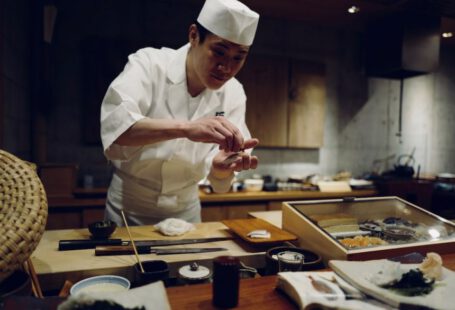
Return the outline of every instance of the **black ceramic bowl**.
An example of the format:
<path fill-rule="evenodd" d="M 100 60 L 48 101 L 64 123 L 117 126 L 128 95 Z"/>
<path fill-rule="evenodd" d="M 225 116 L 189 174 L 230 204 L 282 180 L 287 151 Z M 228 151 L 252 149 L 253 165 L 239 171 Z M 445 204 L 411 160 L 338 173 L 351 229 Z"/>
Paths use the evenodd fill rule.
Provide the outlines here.
<path fill-rule="evenodd" d="M 150 260 L 146 261 L 142 261 L 141 263 L 145 272 L 142 272 L 138 263 L 134 264 L 134 268 L 136 284 L 139 286 L 158 281 L 162 280 L 162 281 L 166 280 L 169 276 L 169 266 L 165 261 L 161 260 Z"/>
<path fill-rule="evenodd" d="M 105 239 L 112 235 L 115 230 L 117 226 L 116 223 L 109 220 L 105 221 L 100 221 L 92 223 L 88 225 L 88 228 L 94 239 Z"/>
<path fill-rule="evenodd" d="M 25 272 L 20 270 L 16 270 L 9 276 L 1 281 L 0 282 L 0 302 L 6 298 L 13 295 L 16 296 L 30 296 L 32 292 L 31 281 L 30 276 Z"/>
<path fill-rule="evenodd" d="M 322 259 L 319 255 L 311 251 L 301 248 L 285 246 L 276 247 L 272 248 L 267 251 L 265 256 L 266 264 L 266 275 L 272 275 L 278 273 L 278 260 L 272 256 L 274 256 L 281 252 L 286 251 L 291 251 L 300 253 L 304 255 L 304 262 L 302 266 L 302 271 L 306 271 L 315 270 L 319 269 L 324 268 L 324 263 L 323 265 Z"/>

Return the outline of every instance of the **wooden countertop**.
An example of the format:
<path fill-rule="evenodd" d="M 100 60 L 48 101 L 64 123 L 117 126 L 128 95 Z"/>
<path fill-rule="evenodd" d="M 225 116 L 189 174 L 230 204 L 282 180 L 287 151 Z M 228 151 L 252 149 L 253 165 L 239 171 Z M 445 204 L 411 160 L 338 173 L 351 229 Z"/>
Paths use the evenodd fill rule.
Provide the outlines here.
<path fill-rule="evenodd" d="M 257 192 L 239 192 L 217 193 L 212 193 L 208 194 L 200 190 L 199 196 L 202 203 L 207 202 L 230 202 L 253 201 L 261 201 L 288 200 L 311 199 L 341 198 L 346 197 L 365 197 L 378 195 L 378 192 L 374 189 L 366 189 L 364 190 L 353 190 L 350 192 L 332 192 L 310 191 L 283 191 L 267 192 L 263 191 Z"/>
<path fill-rule="evenodd" d="M 239 298 L 239 302 L 236 309 L 249 309 L 274 310 L 278 309 L 282 310 L 293 309 L 297 309 L 297 306 L 293 304 L 287 296 L 275 289 L 276 281 L 277 276 L 268 276 L 252 279 L 243 279 L 240 281 Z M 190 286 L 172 287 L 166 289 L 169 302 L 172 309 L 218 309 L 212 306 L 212 284 L 199 284 Z"/>
<path fill-rule="evenodd" d="M 69 230 L 50 230 L 45 232 L 37 248 L 33 253 L 31 258 L 44 290 L 58 290 L 67 279 L 74 283 L 86 277 L 104 274 L 114 274 L 124 276 L 130 279 L 134 278 L 133 266 L 136 262 L 135 255 L 109 256 L 94 256 L 94 249 L 66 251 L 58 251 L 58 240 L 79 239 L 89 239 L 90 235 L 87 229 L 71 229 Z M 227 251 L 210 252 L 206 253 L 169 255 L 144 254 L 140 255 L 141 261 L 158 259 L 165 260 L 170 266 L 171 276 L 175 276 L 176 271 L 179 267 L 194 261 L 211 263 L 212 258 L 222 255 L 231 255 L 239 257 L 244 264 L 257 268 L 261 268 L 265 266 L 264 251 L 250 247 L 246 243 L 236 239 L 223 241 L 186 245 L 170 246 L 179 248 L 190 247 L 220 247 L 227 248 Z M 163 236 L 152 226 L 131 226 L 132 237 L 136 240 L 158 239 L 162 240 L 203 238 L 210 237 L 232 237 L 227 227 L 219 222 L 206 223 L 196 224 L 197 229 L 189 232 L 180 238 Z M 125 229 L 120 226 L 110 238 L 120 238 L 128 241 L 128 235 Z"/>

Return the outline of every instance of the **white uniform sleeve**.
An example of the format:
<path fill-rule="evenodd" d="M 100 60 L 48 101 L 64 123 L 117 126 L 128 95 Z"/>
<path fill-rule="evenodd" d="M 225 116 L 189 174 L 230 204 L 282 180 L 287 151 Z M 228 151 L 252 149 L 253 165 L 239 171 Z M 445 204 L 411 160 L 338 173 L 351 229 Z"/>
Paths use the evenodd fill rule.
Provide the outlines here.
<path fill-rule="evenodd" d="M 103 100 L 101 108 L 101 136 L 104 152 L 107 158 L 111 160 L 126 160 L 134 153 L 142 147 L 140 146 L 136 147 L 122 146 L 113 143 L 117 138 L 136 122 L 144 118 L 146 112 L 149 108 L 152 94 L 151 68 L 149 56 L 144 49 L 129 56 L 129 60 L 122 73 L 111 83 Z"/>
<path fill-rule="evenodd" d="M 226 98 L 227 101 L 224 105 L 227 110 L 225 116 L 229 121 L 238 127 L 244 137 L 245 140 L 250 139 L 251 135 L 247 127 L 245 122 L 246 104 L 246 96 L 242 86 L 239 82 L 235 80 L 234 89 L 233 91 L 229 92 L 229 94 Z M 220 180 L 213 177 L 209 174 L 208 178 L 214 191 L 218 193 L 223 193 L 229 191 L 233 180 L 237 172 L 234 173 L 231 178 Z M 217 146 L 210 154 L 207 159 L 206 163 L 210 170 L 212 163 L 213 158 L 219 151 Z M 251 152 L 251 150 L 247 150 L 247 152 Z"/>

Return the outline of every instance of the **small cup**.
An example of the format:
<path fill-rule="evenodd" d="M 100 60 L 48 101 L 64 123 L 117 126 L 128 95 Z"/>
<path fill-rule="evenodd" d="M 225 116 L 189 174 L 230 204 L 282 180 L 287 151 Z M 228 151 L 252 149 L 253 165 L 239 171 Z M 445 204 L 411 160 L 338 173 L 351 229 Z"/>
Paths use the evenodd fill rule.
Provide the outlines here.
<path fill-rule="evenodd" d="M 134 264 L 135 273 L 135 277 L 137 285 L 139 286 L 143 285 L 162 280 L 162 281 L 166 280 L 169 276 L 169 269 L 168 265 L 165 261 L 161 260 L 151 260 L 147 261 L 143 261 L 142 264 L 144 272 L 142 272 L 138 263 Z"/>
<path fill-rule="evenodd" d="M 278 264 L 279 266 L 279 272 L 294 271 L 300 271 L 302 268 L 303 263 L 305 258 L 303 254 L 297 252 L 291 251 L 285 251 L 277 253 Z"/>

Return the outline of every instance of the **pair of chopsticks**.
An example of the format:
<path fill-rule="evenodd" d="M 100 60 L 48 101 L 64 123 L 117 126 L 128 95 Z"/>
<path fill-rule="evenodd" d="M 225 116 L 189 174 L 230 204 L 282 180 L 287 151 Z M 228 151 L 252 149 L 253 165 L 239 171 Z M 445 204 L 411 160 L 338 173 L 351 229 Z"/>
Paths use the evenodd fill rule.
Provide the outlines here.
<path fill-rule="evenodd" d="M 141 271 L 143 273 L 145 272 L 142 264 L 139 257 L 135 243 L 130 232 L 129 227 L 127 223 L 126 218 L 124 214 L 123 210 L 121 210 L 122 217 L 126 228 L 132 245 L 135 255 Z"/>
<path fill-rule="evenodd" d="M 34 296 L 38 298 L 44 298 L 38 278 L 32 262 L 30 258 L 22 264 L 25 271 L 29 274 L 31 278 L 32 290 Z"/>

